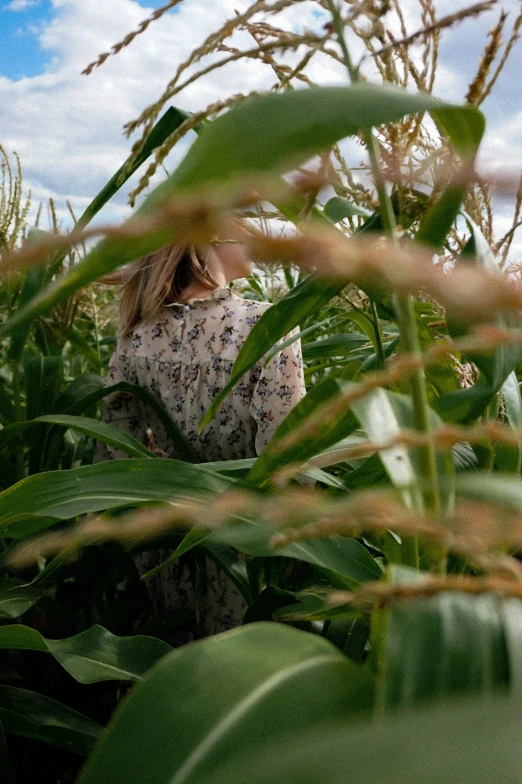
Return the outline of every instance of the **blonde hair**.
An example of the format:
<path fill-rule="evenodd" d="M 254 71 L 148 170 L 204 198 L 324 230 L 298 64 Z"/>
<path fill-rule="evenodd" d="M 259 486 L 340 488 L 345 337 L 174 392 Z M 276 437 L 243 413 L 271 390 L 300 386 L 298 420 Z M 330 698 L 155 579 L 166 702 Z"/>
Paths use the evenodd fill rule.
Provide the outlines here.
<path fill-rule="evenodd" d="M 120 334 L 126 337 L 140 321 L 150 322 L 154 320 L 162 307 L 181 301 L 182 294 L 189 284 L 197 283 L 210 290 L 215 289 L 218 285 L 207 269 L 206 260 L 199 255 L 194 246 L 168 245 L 138 260 L 124 274 L 122 292 Z"/>

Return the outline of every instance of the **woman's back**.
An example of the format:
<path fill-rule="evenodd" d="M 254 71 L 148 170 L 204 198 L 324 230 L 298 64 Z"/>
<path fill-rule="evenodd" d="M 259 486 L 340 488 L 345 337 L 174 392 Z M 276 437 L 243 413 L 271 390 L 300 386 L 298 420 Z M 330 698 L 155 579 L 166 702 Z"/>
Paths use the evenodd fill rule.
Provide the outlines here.
<path fill-rule="evenodd" d="M 269 306 L 265 303 L 242 299 L 231 292 L 227 285 L 214 289 L 208 298 L 191 300 L 186 304 L 175 304 L 163 307 L 154 323 L 138 323 L 129 335 L 119 338 L 110 366 L 108 384 L 125 380 L 150 390 L 163 405 L 171 417 L 191 443 L 199 459 L 204 462 L 254 457 L 262 450 L 283 418 L 305 393 L 299 340 L 288 346 L 271 360 L 265 369 L 261 361 L 242 379 L 226 399 L 213 422 L 198 436 L 199 422 L 215 397 L 226 385 L 234 362 L 252 327 Z M 162 425 L 137 397 L 118 392 L 106 400 L 103 418 L 146 444 L 148 426 L 151 430 L 155 444 L 170 457 L 177 457 Z M 117 458 L 125 456 L 108 447 L 97 459 Z"/>

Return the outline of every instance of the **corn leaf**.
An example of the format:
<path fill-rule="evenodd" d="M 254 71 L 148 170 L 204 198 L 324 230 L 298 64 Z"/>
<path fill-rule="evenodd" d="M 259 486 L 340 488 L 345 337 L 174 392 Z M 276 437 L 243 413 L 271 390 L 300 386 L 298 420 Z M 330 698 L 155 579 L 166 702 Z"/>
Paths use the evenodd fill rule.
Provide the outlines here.
<path fill-rule="evenodd" d="M 0 721 L 6 735 L 12 734 L 36 740 L 87 756 L 102 734 L 103 728 L 97 723 L 51 698 L 23 689 L 7 686 L 0 686 Z"/>
<path fill-rule="evenodd" d="M 28 585 L 25 581 L 17 578 L 5 578 L 0 581 L 0 618 L 8 618 L 13 619 L 18 617 L 24 613 L 29 609 L 40 599 L 48 595 L 47 592 L 35 586 Z M 0 626 L 0 630 L 4 627 Z"/>
<path fill-rule="evenodd" d="M 443 592 L 433 597 L 406 602 L 395 602 L 386 614 L 386 667 L 379 690 L 383 704 L 390 708 L 410 706 L 428 699 L 437 700 L 459 694 L 474 693 L 490 693 L 509 684 L 510 671 L 501 611 L 502 600 L 490 594 L 474 596 L 456 592 Z M 391 578 L 394 583 L 418 582 L 423 577 L 418 573 L 395 568 Z M 518 602 L 519 629 L 516 642 L 519 647 L 522 642 L 522 603 Z"/>
<path fill-rule="evenodd" d="M 278 174 L 288 171 L 343 138 L 357 133 L 361 130 L 397 120 L 407 114 L 429 111 L 450 139 L 459 154 L 469 156 L 476 151 L 484 130 L 484 116 L 472 106 L 459 107 L 445 104 L 426 93 L 411 94 L 394 86 L 362 83 L 346 87 L 315 88 L 262 96 L 235 107 L 209 125 L 198 137 L 176 171 L 148 197 L 130 222 L 154 213 L 165 200 L 183 191 L 218 186 L 238 177 L 261 172 Z M 146 236 L 127 238 L 112 238 L 103 240 L 78 264 L 34 299 L 0 327 L 0 336 L 8 333 L 16 326 L 30 320 L 92 281 L 125 263 L 148 253 L 175 239 L 175 229 L 157 229 Z"/>
<path fill-rule="evenodd" d="M 330 784 L 346 784 L 353 781 L 359 784 L 469 784 L 491 784 L 499 781 L 514 784 L 518 781 L 522 758 L 520 739 L 521 710 L 519 701 L 499 696 L 483 700 L 452 700 L 439 707 L 406 711 L 374 721 L 349 725 L 344 721 L 338 721 L 294 734 L 281 735 L 278 740 L 257 747 L 244 755 L 239 747 L 237 753 L 224 756 L 211 772 L 200 777 L 198 784 L 275 784 L 316 784 L 321 781 Z"/>
<path fill-rule="evenodd" d="M 275 472 L 283 470 L 287 465 L 300 464 L 350 435 L 358 426 L 358 422 L 350 408 L 340 417 L 336 413 L 327 420 L 323 419 L 312 436 L 303 438 L 298 442 L 282 449 L 281 442 L 295 430 L 341 394 L 348 384 L 335 377 L 329 377 L 312 388 L 304 398 L 291 410 L 277 429 L 269 443 L 258 458 L 248 475 L 247 480 L 250 484 L 261 485 L 266 484 Z"/>
<path fill-rule="evenodd" d="M 351 662 L 326 640 L 279 624 L 259 623 L 185 646 L 164 658 L 128 696 L 80 777 L 79 784 L 99 784 L 103 781 L 126 784 L 190 784 L 212 776 L 217 765 L 239 752 L 244 755 L 273 743 L 281 736 L 322 726 L 328 720 L 343 719 L 348 727 L 355 718 L 368 712 L 372 703 L 372 678 Z M 198 690 L 192 688 L 194 670 L 198 671 Z"/>
<path fill-rule="evenodd" d="M 24 479 L 0 494 L 0 531 L 4 531 L 10 523 L 21 515 L 37 515 L 64 521 L 80 514 L 102 511 L 111 508 L 136 505 L 149 502 L 171 501 L 176 498 L 222 490 L 231 485 L 231 481 L 223 476 L 184 462 L 164 459 L 156 460 L 145 460 L 141 458 L 131 458 L 127 460 L 117 460 L 65 471 L 45 472 Z"/>
<path fill-rule="evenodd" d="M 2 770 L 3 784 L 15 784 L 14 774 L 12 768 L 6 743 L 4 730 L 0 721 L 0 770 Z"/>
<path fill-rule="evenodd" d="M 67 428 L 71 428 L 91 437 L 98 439 L 134 457 L 144 457 L 157 459 L 157 455 L 118 427 L 91 418 L 54 414 L 12 424 L 0 430 L 0 448 L 21 432 L 34 427 L 38 427 L 43 423 L 63 426 Z"/>
<path fill-rule="evenodd" d="M 369 211 L 346 199 L 337 196 L 330 199 L 324 206 L 324 213 L 328 219 L 334 223 L 336 223 L 347 217 L 360 216 L 365 217 L 369 217 L 371 213 Z"/>
<path fill-rule="evenodd" d="M 71 404 L 67 413 L 72 414 L 79 414 L 97 403 L 105 397 L 116 392 L 122 392 L 134 394 L 142 400 L 156 415 L 163 426 L 180 459 L 192 463 L 198 463 L 199 461 L 194 449 L 165 409 L 161 402 L 147 389 L 138 385 L 127 382 L 120 382 L 116 384 L 103 387 L 96 387 L 91 391 L 86 390 L 86 394 L 82 396 L 75 402 Z"/>
<path fill-rule="evenodd" d="M 134 681 L 142 680 L 146 671 L 171 650 L 171 646 L 158 639 L 142 635 L 135 635 L 131 637 L 118 637 L 101 626 L 96 625 L 72 637 L 58 640 L 47 639 L 35 629 L 18 624 L 0 626 L 0 649 L 41 651 L 52 654 L 70 675 L 81 683 L 87 684 L 113 680 Z"/>

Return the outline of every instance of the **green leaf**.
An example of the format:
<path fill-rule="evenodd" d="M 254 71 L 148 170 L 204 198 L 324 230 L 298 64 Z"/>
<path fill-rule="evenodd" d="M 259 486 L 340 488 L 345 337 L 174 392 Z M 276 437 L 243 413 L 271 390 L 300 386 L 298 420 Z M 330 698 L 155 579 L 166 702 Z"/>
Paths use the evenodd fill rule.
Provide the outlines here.
<path fill-rule="evenodd" d="M 276 532 L 243 517 L 238 522 L 214 532 L 208 541 L 216 541 L 225 543 L 249 555 L 257 557 L 287 557 L 308 563 L 338 587 L 351 589 L 365 582 L 379 579 L 382 575 L 382 570 L 363 545 L 354 539 L 339 536 L 321 540 L 296 542 L 286 547 L 275 550 L 270 547 L 270 541 Z"/>
<path fill-rule="evenodd" d="M 444 394 L 432 401 L 432 407 L 439 415 L 443 421 L 450 422 L 456 422 L 467 424 L 478 418 L 491 402 L 492 396 L 491 387 L 484 385 L 476 384 L 471 387 Z"/>
<path fill-rule="evenodd" d="M 323 211 L 327 218 L 334 223 L 337 223 L 347 217 L 359 216 L 368 217 L 372 214 L 367 210 L 362 208 L 356 204 L 344 198 L 338 197 L 337 196 L 330 199 L 325 205 Z"/>
<path fill-rule="evenodd" d="M 31 581 L 30 585 L 39 585 L 42 583 L 48 582 L 55 583 L 56 579 L 58 575 L 67 563 L 66 557 L 60 553 L 60 554 L 48 559 L 46 564 Z"/>
<path fill-rule="evenodd" d="M 91 418 L 56 414 L 51 414 L 26 421 L 15 423 L 0 430 L 0 448 L 7 443 L 21 431 L 38 426 L 42 423 L 59 425 L 76 430 L 91 437 L 102 441 L 134 457 L 157 458 L 155 454 L 138 441 L 119 428 Z"/>
<path fill-rule="evenodd" d="M 480 352 L 468 354 L 470 360 L 475 363 L 483 375 L 485 381 L 495 393 L 499 390 L 506 379 L 522 360 L 522 347 L 518 345 L 501 345 L 496 351 L 485 354 Z M 500 275 L 499 265 L 492 250 L 479 228 L 469 216 L 463 213 L 471 233 L 471 236 L 460 257 L 463 261 L 468 259 L 492 274 Z M 503 330 L 513 325 L 506 317 L 498 315 L 493 324 Z"/>
<path fill-rule="evenodd" d="M 502 397 L 503 397 L 508 424 L 513 431 L 522 426 L 522 398 L 518 379 L 515 371 L 512 371 L 501 386 Z M 501 470 L 520 476 L 522 461 L 522 445 L 503 443 L 495 445 L 495 464 Z M 502 456 L 502 464 L 500 464 L 499 456 Z"/>
<path fill-rule="evenodd" d="M 312 439 L 308 437 L 293 446 L 281 449 L 280 442 L 331 401 L 338 397 L 349 383 L 330 376 L 308 391 L 307 395 L 291 410 L 276 430 L 271 440 L 257 460 L 248 475 L 247 480 L 250 484 L 262 485 L 267 483 L 274 472 L 280 471 L 289 465 L 302 463 L 348 436 L 357 428 L 358 423 L 353 413 L 349 408 L 340 418 L 337 413 L 327 421 L 323 419 Z"/>
<path fill-rule="evenodd" d="M 386 441 L 394 438 L 399 434 L 403 423 L 399 421 L 393 407 L 391 394 L 380 388 L 374 390 L 364 397 L 352 404 L 352 410 L 371 441 Z M 415 507 L 419 500 L 418 496 L 419 488 L 416 468 L 407 449 L 399 445 L 379 452 L 379 456 L 392 482 L 400 491 L 407 506 Z"/>
<path fill-rule="evenodd" d="M 377 441 L 387 441 L 398 435 L 403 428 L 414 429 L 414 418 L 411 400 L 408 396 L 391 392 L 378 388 L 353 404 L 352 408 L 361 425 L 365 429 L 370 440 Z M 421 475 L 414 450 L 409 450 L 402 446 L 397 446 L 380 452 L 380 457 L 393 484 L 399 489 L 406 504 L 413 507 L 420 500 L 417 495 L 421 481 Z M 438 451 L 437 456 L 437 465 L 441 489 L 444 493 L 447 506 L 452 507 L 454 495 L 454 466 L 450 451 Z M 431 422 L 433 428 L 439 427 L 441 423 L 437 415 L 430 411 Z"/>
<path fill-rule="evenodd" d="M 479 380 L 472 388 L 442 395 L 433 405 L 446 421 L 457 421 L 467 423 L 481 415 L 511 374 L 522 360 L 522 348 L 517 345 L 503 345 L 494 351 L 486 354 L 478 352 L 468 354 L 468 358 L 477 366 L 481 374 Z M 459 258 L 459 263 L 473 263 L 493 274 L 501 275 L 498 263 L 488 243 L 477 225 L 467 214 L 463 213 L 471 233 L 470 237 Z M 448 314 L 448 328 L 452 337 L 460 337 L 468 331 L 458 323 L 458 314 L 452 315 Z M 514 326 L 513 320 L 499 314 L 493 322 L 495 326 L 504 329 Z"/>
<path fill-rule="evenodd" d="M 89 403 L 89 396 L 96 392 L 101 393 L 104 387 L 104 381 L 100 376 L 93 374 L 84 374 L 74 378 L 57 399 L 52 413 L 70 415 L 87 412 L 87 415 L 94 416 L 96 412 L 96 402 Z M 45 454 L 46 458 L 41 470 L 53 470 L 59 467 L 66 468 L 70 467 L 66 462 L 67 449 L 66 432 L 63 428 L 57 426 L 51 428 L 47 438 L 46 450 Z"/>
<path fill-rule="evenodd" d="M 189 442 L 175 423 L 159 400 L 147 389 L 138 385 L 127 382 L 119 382 L 119 383 L 94 390 L 79 400 L 67 413 L 72 414 L 79 414 L 105 397 L 116 392 L 130 393 L 140 398 L 155 413 L 166 432 L 167 436 L 173 444 L 180 459 L 192 463 L 199 463 L 198 458 Z"/>
<path fill-rule="evenodd" d="M 247 603 L 250 604 L 252 599 L 247 571 L 243 558 L 233 548 L 216 541 L 212 541 L 207 538 L 203 543 L 198 545 L 198 549 L 210 559 L 214 561 L 219 568 L 225 573 L 238 589 Z"/>
<path fill-rule="evenodd" d="M 66 335 L 68 340 L 78 351 L 80 355 L 84 357 L 91 367 L 97 371 L 101 371 L 103 366 L 100 356 L 90 344 L 80 330 L 73 325 Z"/>
<path fill-rule="evenodd" d="M 259 744 L 247 753 L 238 747 L 234 753 L 223 757 L 212 770 L 199 778 L 198 784 L 299 784 L 352 784 L 456 784 L 516 784 L 519 780 L 522 761 L 520 730 L 522 715 L 519 701 L 501 696 L 485 700 L 452 701 L 432 709 L 420 709 L 353 725 L 341 720 L 294 733 L 288 733 L 267 744 Z"/>
<path fill-rule="evenodd" d="M 424 215 L 421 221 L 415 237 L 415 242 L 439 249 L 443 244 L 460 210 L 461 205 L 468 186 L 467 181 L 460 184 L 450 183 L 443 191 L 441 195 Z M 474 159 L 485 129 L 485 120 L 483 115 L 475 116 L 472 120 L 448 108 L 441 111 L 432 113 L 433 118 L 442 130 L 451 140 L 457 153 L 465 159 Z"/>
<path fill-rule="evenodd" d="M 510 425 L 513 428 L 522 427 L 522 399 L 520 391 L 520 387 L 516 373 L 513 370 L 507 377 L 502 386 L 501 389 L 505 405 L 506 414 Z"/>
<path fill-rule="evenodd" d="M 97 393 L 100 394 L 104 387 L 104 381 L 101 376 L 94 374 L 83 374 L 73 379 L 57 399 L 52 413 L 73 415 L 82 413 L 88 408 L 97 402 L 96 398 L 93 400 L 90 396 Z"/>
<path fill-rule="evenodd" d="M 365 335 L 354 333 L 338 334 L 306 344 L 302 345 L 303 357 L 306 361 L 331 356 L 343 356 L 359 348 L 363 345 L 368 342 Z"/>
<path fill-rule="evenodd" d="M 0 423 L 4 426 L 14 421 L 16 417 L 15 410 L 10 396 L 5 389 L 3 382 L 0 381 Z"/>
<path fill-rule="evenodd" d="M 315 467 L 311 464 L 304 467 L 303 471 L 297 475 L 297 480 L 301 476 L 309 477 L 315 482 L 319 482 L 329 487 L 345 490 L 346 486 L 343 481 L 339 478 L 322 470 L 321 468 Z"/>
<path fill-rule="evenodd" d="M 440 249 L 444 243 L 449 232 L 460 210 L 463 198 L 467 189 L 467 184 L 457 185 L 449 184 L 422 218 L 415 237 L 415 243 L 427 245 L 435 249 Z"/>
<path fill-rule="evenodd" d="M 57 522 L 55 517 L 35 514 L 22 514 L 13 517 L 6 523 L 2 527 L 2 537 L 18 540 L 23 540 L 37 535 L 46 530 Z"/>
<path fill-rule="evenodd" d="M 200 465 L 214 471 L 236 479 L 244 479 L 255 463 L 257 458 L 243 459 L 202 463 Z M 336 477 L 323 471 L 312 464 L 307 464 L 297 475 L 297 477 L 304 476 L 331 487 L 344 488 L 343 482 Z M 333 459 L 329 465 L 336 463 Z M 321 463 L 323 467 L 327 463 Z"/>
<path fill-rule="evenodd" d="M 180 557 L 194 548 L 210 535 L 211 529 L 195 526 L 184 537 L 176 549 L 167 559 L 157 566 L 142 575 L 140 579 L 146 579 L 151 577 L 159 572 L 164 568 L 175 561 Z"/>
<path fill-rule="evenodd" d="M 15 784 L 15 781 L 7 747 L 3 728 L 0 722 L 0 769 L 2 772 L 2 778 L 3 784 Z"/>
<path fill-rule="evenodd" d="M 86 226 L 102 208 L 121 188 L 138 168 L 142 165 L 152 152 L 164 142 L 190 115 L 175 107 L 170 107 L 152 128 L 141 149 L 137 155 L 132 154 L 109 181 L 86 209 L 77 223 L 82 226 Z"/>
<path fill-rule="evenodd" d="M 363 662 L 365 655 L 365 650 L 370 634 L 370 625 L 368 617 L 354 617 L 350 618 L 333 618 L 327 626 L 326 638 L 350 658 L 359 663 Z"/>
<path fill-rule="evenodd" d="M 522 612 L 520 600 L 513 598 L 504 598 L 500 604 L 501 618 L 507 652 L 509 672 L 509 680 L 510 692 L 518 698 L 522 693 Z"/>
<path fill-rule="evenodd" d="M 0 533 L 15 518 L 21 515 L 39 515 L 60 520 L 67 520 L 78 515 L 106 510 L 112 508 L 173 500 L 177 498 L 192 497 L 196 494 L 223 490 L 233 483 L 223 476 L 184 462 L 172 460 L 148 460 L 130 458 L 126 460 L 116 460 L 66 471 L 47 472 L 28 477 L 0 494 Z"/>
<path fill-rule="evenodd" d="M 518 513 L 522 513 L 522 483 L 519 478 L 477 471 L 459 475 L 456 482 L 458 496 L 497 505 Z"/>
<path fill-rule="evenodd" d="M 86 756 L 91 750 L 102 734 L 103 728 L 98 724 L 85 716 L 50 698 L 34 692 L 13 687 L 0 686 L 0 720 L 6 735 L 12 734 L 41 741 Z"/>
<path fill-rule="evenodd" d="M 200 781 L 208 776 L 212 780 L 214 769 L 225 760 L 268 747 L 279 738 L 323 725 L 325 721 L 342 718 L 348 727 L 353 718 L 371 710 L 372 686 L 370 677 L 322 638 L 277 624 L 259 623 L 187 645 L 164 658 L 132 692 L 124 702 L 79 778 L 79 784 L 99 784 L 110 781 L 114 784 L 181 784 Z"/>
<path fill-rule="evenodd" d="M 461 390 L 460 380 L 455 368 L 455 362 L 448 356 L 444 356 L 438 361 L 424 369 L 430 401 L 436 400 L 441 395 Z M 428 351 L 436 346 L 441 339 L 433 330 L 429 323 L 440 321 L 444 315 L 440 309 L 435 307 L 430 303 L 417 301 L 413 303 L 415 318 L 415 324 L 420 346 L 422 352 Z"/>
<path fill-rule="evenodd" d="M 375 350 L 377 348 L 378 340 L 374 321 L 367 313 L 358 311 L 348 311 L 346 314 L 346 318 L 358 326 L 364 333 L 371 342 Z"/>
<path fill-rule="evenodd" d="M 500 472 L 513 475 L 519 477 L 521 468 L 521 450 L 519 445 L 500 442 L 495 442 L 493 446 L 494 468 Z"/>
<path fill-rule="evenodd" d="M 32 420 L 43 414 L 47 414 L 52 410 L 60 388 L 63 376 L 63 361 L 61 356 L 45 356 L 41 354 L 37 356 L 26 356 L 24 360 L 24 382 L 26 397 L 26 419 Z M 30 448 L 29 457 L 29 473 L 36 473 L 42 469 L 48 430 L 44 424 L 39 424 L 33 428 L 29 439 L 25 439 Z M 0 443 L 7 443 L 6 439 L 10 439 L 26 426 L 24 422 L 16 422 L 1 430 Z"/>
<path fill-rule="evenodd" d="M 285 348 L 293 343 L 297 340 L 301 340 L 306 336 L 316 331 L 322 327 L 328 327 L 332 326 L 339 321 L 339 316 L 333 316 L 333 317 L 325 319 L 301 330 L 297 331 L 285 340 L 280 342 L 269 351 L 267 353 L 264 358 L 264 366 L 265 368 L 274 356 Z M 292 290 L 296 287 L 292 285 L 291 290 Z"/>
<path fill-rule="evenodd" d="M 62 358 L 58 356 L 47 356 L 40 355 L 26 357 L 24 364 L 24 376 L 26 391 L 26 419 L 34 419 L 43 414 L 49 413 L 52 409 L 58 394 L 63 372 L 63 365 Z"/>
<path fill-rule="evenodd" d="M 352 619 L 359 614 L 352 608 L 348 608 L 345 606 L 334 606 L 328 599 L 330 592 L 322 588 L 315 590 L 311 588 L 299 592 L 293 593 L 294 603 L 284 605 L 280 603 L 278 608 L 274 611 L 273 616 L 274 620 L 284 620 L 289 621 L 310 620 Z"/>
<path fill-rule="evenodd" d="M 0 626 L 0 648 L 14 650 L 28 650 L 48 652 L 78 681 L 85 684 L 114 680 L 133 681 L 142 680 L 146 671 L 171 650 L 171 646 L 161 640 L 146 636 L 138 635 L 127 637 L 116 636 L 101 626 L 96 625 L 72 637 L 59 640 L 46 639 L 35 629 L 20 624 Z"/>
<path fill-rule="evenodd" d="M 245 459 L 218 461 L 200 463 L 201 466 L 210 470 L 236 478 L 240 478 L 247 473 L 249 469 L 253 466 L 257 458 L 246 458 Z"/>
<path fill-rule="evenodd" d="M 296 601 L 294 592 L 284 590 L 272 585 L 269 585 L 261 591 L 256 599 L 246 611 L 243 621 L 243 625 L 256 622 L 272 620 L 276 611 L 281 608 Z"/>
<path fill-rule="evenodd" d="M 427 93 L 412 94 L 389 84 L 377 85 L 362 83 L 346 87 L 315 88 L 267 94 L 240 104 L 207 126 L 194 143 L 176 171 L 147 198 L 142 206 L 131 219 L 131 223 L 155 212 L 165 200 L 188 189 L 214 188 L 238 176 L 286 172 L 347 136 L 354 135 L 362 130 L 397 120 L 407 114 L 428 111 L 448 135 L 459 155 L 470 155 L 475 152 L 484 131 L 484 116 L 472 106 L 457 107 L 442 103 Z M 0 335 L 5 335 L 15 327 L 35 317 L 80 288 L 127 262 L 144 255 L 175 239 L 175 228 L 153 231 L 147 237 L 109 238 L 102 241 L 80 262 L 1 326 Z"/>
<path fill-rule="evenodd" d="M 390 707 L 411 705 L 427 699 L 436 699 L 466 692 L 489 693 L 509 683 L 509 666 L 500 610 L 500 600 L 493 595 L 471 596 L 466 594 L 443 592 L 433 598 L 394 603 L 388 613 L 386 641 L 386 666 L 382 690 L 384 703 Z M 518 609 L 522 622 L 522 604 Z M 522 644 L 522 636 L 518 636 L 518 645 Z"/>
<path fill-rule="evenodd" d="M 20 294 L 17 301 L 17 312 L 27 306 L 31 301 L 41 290 L 45 283 L 47 262 L 46 261 L 36 267 L 28 269 L 26 273 Z M 30 321 L 27 321 L 11 332 L 11 339 L 8 352 L 9 361 L 18 362 L 22 355 L 31 327 Z M 38 239 L 38 234 L 43 235 L 44 233 L 37 229 L 30 229 L 28 240 Z"/>
<path fill-rule="evenodd" d="M 13 619 L 18 617 L 24 613 L 40 599 L 47 596 L 47 592 L 40 589 L 35 586 L 27 585 L 23 580 L 16 578 L 5 578 L 0 581 L 0 618 L 8 618 Z M 0 632 L 3 627 L 0 626 Z"/>
<path fill-rule="evenodd" d="M 390 84 L 375 85 L 365 82 L 346 87 L 326 87 L 267 94 L 243 103 L 218 118 L 201 133 L 176 171 L 162 189 L 166 194 L 176 188 L 194 188 L 213 182 L 222 182 L 240 174 L 288 171 L 343 138 L 354 135 L 362 130 L 393 122 L 408 114 L 430 111 L 461 154 L 474 153 L 485 129 L 483 115 L 470 107 L 458 107 L 444 104 L 427 93 L 411 94 Z"/>

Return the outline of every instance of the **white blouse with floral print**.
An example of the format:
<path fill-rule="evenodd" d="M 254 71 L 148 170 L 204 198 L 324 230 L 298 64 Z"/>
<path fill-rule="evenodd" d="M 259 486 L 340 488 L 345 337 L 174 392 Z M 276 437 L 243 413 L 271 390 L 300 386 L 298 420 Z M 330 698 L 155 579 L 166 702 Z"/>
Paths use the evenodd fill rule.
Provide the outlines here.
<path fill-rule="evenodd" d="M 189 441 L 201 462 L 207 462 L 256 457 L 266 445 L 279 425 L 291 409 L 305 394 L 300 344 L 299 339 L 283 349 L 265 365 L 261 360 L 241 380 L 225 400 L 214 420 L 198 435 L 199 423 L 214 398 L 226 386 L 234 362 L 251 329 L 270 305 L 240 298 L 227 287 L 218 287 L 209 297 L 165 307 L 154 324 L 139 323 L 129 336 L 119 339 L 109 367 L 108 385 L 125 380 L 145 388 L 154 394 Z M 187 554 L 145 581 L 155 614 L 159 615 L 179 609 L 192 611 L 197 619 L 196 625 L 175 632 L 169 641 L 175 645 L 232 628 L 242 623 L 247 606 L 240 592 L 226 574 L 209 558 Z M 163 427 L 153 412 L 137 396 L 119 392 L 106 397 L 101 418 L 126 432 L 144 444 L 148 444 L 147 428 L 151 430 L 154 444 L 172 459 L 178 456 Z M 139 555 L 135 560 L 139 571 L 143 573 L 161 564 L 169 555 L 168 551 L 156 549 Z M 99 442 L 95 461 L 124 458 L 126 454 Z"/>
<path fill-rule="evenodd" d="M 227 383 L 234 362 L 252 327 L 270 304 L 239 298 L 227 287 L 218 287 L 208 298 L 191 300 L 186 304 L 175 304 L 164 308 L 154 324 L 139 323 L 130 335 L 119 339 L 110 364 L 108 384 L 127 381 L 150 390 L 162 404 L 193 447 L 200 461 L 207 462 L 255 457 L 261 452 L 289 411 L 305 394 L 300 344 L 298 339 L 272 358 L 265 368 L 260 361 L 241 380 L 225 400 L 212 423 L 198 436 L 199 423 L 212 401 Z M 147 444 L 146 429 L 150 426 L 155 444 L 173 458 L 177 457 L 174 447 L 168 440 L 164 429 L 155 416 L 138 397 L 124 393 L 116 393 L 107 399 L 103 407 L 103 420 L 125 431 L 142 443 Z M 109 459 L 125 456 L 107 446 L 97 459 Z"/>

